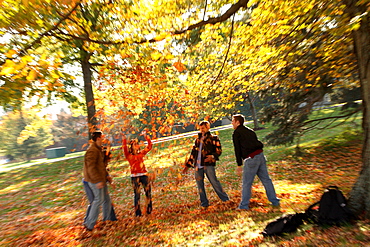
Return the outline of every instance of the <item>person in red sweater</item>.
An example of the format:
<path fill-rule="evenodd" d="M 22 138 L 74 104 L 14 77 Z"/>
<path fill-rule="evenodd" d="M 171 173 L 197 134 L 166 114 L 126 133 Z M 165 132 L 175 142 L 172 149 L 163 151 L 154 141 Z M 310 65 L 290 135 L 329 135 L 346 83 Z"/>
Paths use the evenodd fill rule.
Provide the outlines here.
<path fill-rule="evenodd" d="M 146 168 L 144 164 L 144 157 L 152 148 L 152 142 L 145 132 L 143 134 L 148 143 L 146 147 L 142 150 L 140 150 L 140 146 L 137 140 L 135 139 L 129 141 L 129 145 L 127 145 L 127 140 L 125 136 L 123 136 L 123 146 L 122 144 L 123 151 L 130 166 L 131 174 L 131 179 L 134 191 L 134 195 L 135 215 L 140 217 L 142 214 L 140 207 L 140 185 L 142 185 L 144 189 L 146 198 L 146 213 L 150 214 L 152 210 L 152 206 L 151 189 L 150 180 L 147 174 Z"/>

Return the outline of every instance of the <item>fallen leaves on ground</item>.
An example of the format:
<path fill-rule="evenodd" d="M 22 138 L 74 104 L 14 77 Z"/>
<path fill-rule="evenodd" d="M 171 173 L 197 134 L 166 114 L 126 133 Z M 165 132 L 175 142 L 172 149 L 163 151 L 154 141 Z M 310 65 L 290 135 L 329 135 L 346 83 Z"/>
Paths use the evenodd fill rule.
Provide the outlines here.
<path fill-rule="evenodd" d="M 137 217 L 133 215 L 133 193 L 130 182 L 130 178 L 121 174 L 116 179 L 116 189 L 109 189 L 119 221 L 102 223 L 101 218 L 92 232 L 85 231 L 82 224 L 87 204 L 80 180 L 81 159 L 42 165 L 0 174 L 0 211 L 2 215 L 0 221 L 0 246 L 256 246 L 260 245 L 295 246 L 364 246 L 370 242 L 369 222 L 362 220 L 357 225 L 324 229 L 311 225 L 304 225 L 298 232 L 282 237 L 263 238 L 260 233 L 268 222 L 285 213 L 300 212 L 319 199 L 325 187 L 329 185 L 338 185 L 346 196 L 355 182 L 361 167 L 361 144 L 351 143 L 346 147 L 331 150 L 307 149 L 305 155 L 299 158 L 289 157 L 269 165 L 270 174 L 273 179 L 278 196 L 282 199 L 280 210 L 270 206 L 261 183 L 256 178 L 249 211 L 239 211 L 235 210 L 240 200 L 241 179 L 235 173 L 235 165 L 232 161 L 233 157 L 224 157 L 224 161 L 219 163 L 217 169 L 218 178 L 231 198 L 231 202 L 220 202 L 207 180 L 207 195 L 212 205 L 206 209 L 199 208 L 199 200 L 193 174 L 179 176 L 179 168 L 170 167 L 159 169 L 153 187 L 153 214 Z M 145 201 L 143 192 L 141 202 Z"/>

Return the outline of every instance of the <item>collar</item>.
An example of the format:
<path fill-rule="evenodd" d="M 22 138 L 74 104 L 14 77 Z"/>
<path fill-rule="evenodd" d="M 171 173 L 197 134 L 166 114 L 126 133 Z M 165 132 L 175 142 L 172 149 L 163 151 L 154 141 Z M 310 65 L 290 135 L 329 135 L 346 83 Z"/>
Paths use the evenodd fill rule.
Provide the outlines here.
<path fill-rule="evenodd" d="M 93 145 L 97 148 L 101 150 L 102 150 L 102 146 L 99 146 L 94 140 L 92 144 Z"/>
<path fill-rule="evenodd" d="M 206 132 L 204 136 L 206 137 L 211 135 L 210 131 Z M 198 138 L 200 139 L 202 137 L 202 133 L 198 133 Z"/>

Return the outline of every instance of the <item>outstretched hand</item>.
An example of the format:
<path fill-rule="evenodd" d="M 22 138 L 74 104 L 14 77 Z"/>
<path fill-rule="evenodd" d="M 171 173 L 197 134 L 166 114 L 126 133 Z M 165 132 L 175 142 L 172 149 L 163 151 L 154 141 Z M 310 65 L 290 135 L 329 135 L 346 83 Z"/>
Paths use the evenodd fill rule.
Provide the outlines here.
<path fill-rule="evenodd" d="M 212 163 L 215 162 L 214 156 L 212 155 L 207 155 L 204 161 L 208 163 Z"/>
<path fill-rule="evenodd" d="M 188 171 L 189 167 L 187 166 L 186 165 L 182 172 L 184 174 L 186 174 Z"/>
<path fill-rule="evenodd" d="M 243 173 L 243 167 L 241 166 L 237 166 L 236 170 L 236 174 L 239 176 L 241 176 Z"/>

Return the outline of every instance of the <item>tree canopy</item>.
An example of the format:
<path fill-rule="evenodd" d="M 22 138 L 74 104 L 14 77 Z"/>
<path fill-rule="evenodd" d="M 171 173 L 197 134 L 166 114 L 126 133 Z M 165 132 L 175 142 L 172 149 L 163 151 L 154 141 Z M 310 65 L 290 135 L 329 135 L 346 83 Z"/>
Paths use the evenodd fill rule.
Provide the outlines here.
<path fill-rule="evenodd" d="M 249 0 L 208 2 L 183 0 L 177 1 L 160 1 L 68 0 L 46 1 L 25 0 L 21 1 L 3 0 L 1 4 L 0 31 L 2 35 L 0 54 L 0 104 L 15 109 L 22 101 L 46 98 L 61 97 L 71 102 L 79 101 L 71 89 L 83 88 L 74 81 L 74 73 L 67 70 L 68 66 L 80 64 L 82 69 L 77 73 L 84 77 L 83 91 L 90 126 L 108 130 L 118 125 L 122 128 L 130 128 L 130 121 L 137 120 L 142 123 L 141 128 L 148 128 L 155 132 L 165 132 L 163 127 L 176 122 L 197 121 L 203 118 L 221 118 L 234 109 L 248 92 L 266 93 L 268 97 L 275 96 L 284 117 L 282 123 L 301 123 L 307 120 L 303 115 L 296 116 L 283 113 L 288 109 L 295 113 L 303 101 L 308 104 L 300 111 L 308 115 L 314 103 L 321 100 L 325 93 L 337 88 L 350 87 L 363 87 L 365 134 L 369 131 L 367 118 L 369 62 L 368 49 L 368 16 L 369 0 L 339 0 L 334 1 L 310 0 L 298 1 L 288 0 L 261 1 Z M 369 171 L 370 151 L 364 155 L 364 171 Z M 364 150 L 369 147 L 365 137 Z M 369 213 L 370 205 L 368 201 L 366 208 Z M 370 194 L 369 188 L 362 194 Z"/>

